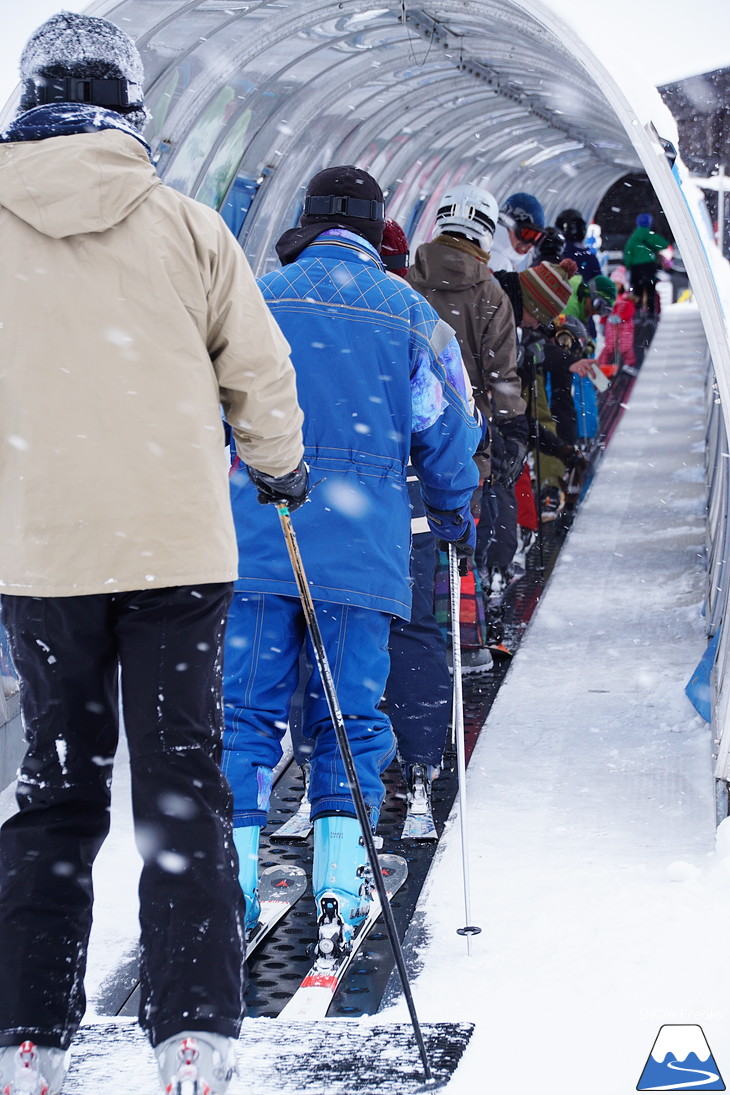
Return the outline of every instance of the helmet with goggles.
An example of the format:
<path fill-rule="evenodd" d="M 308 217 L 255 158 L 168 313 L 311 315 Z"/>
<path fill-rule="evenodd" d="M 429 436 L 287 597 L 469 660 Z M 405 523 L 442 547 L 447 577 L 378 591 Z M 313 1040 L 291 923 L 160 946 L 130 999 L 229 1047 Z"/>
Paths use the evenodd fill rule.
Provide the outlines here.
<path fill-rule="evenodd" d="M 598 275 L 589 281 L 588 286 L 591 296 L 594 314 L 606 316 L 610 313 L 616 301 L 617 295 L 617 288 L 615 283 L 609 278 L 602 275 Z"/>
<path fill-rule="evenodd" d="M 518 192 L 508 197 L 502 204 L 499 211 L 500 223 L 512 231 L 520 242 L 532 246 L 538 245 L 544 237 L 545 217 L 542 205 L 534 195 L 524 192 Z"/>
<path fill-rule="evenodd" d="M 497 202 L 491 193 L 485 189 L 471 184 L 456 185 L 446 191 L 440 201 L 436 216 L 436 226 L 443 232 L 463 235 L 486 251 L 490 249 L 499 213 Z"/>
<path fill-rule="evenodd" d="M 584 357 L 592 356 L 594 345 L 585 326 L 579 318 L 569 314 L 560 314 L 553 322 L 554 340 L 561 349 L 570 354 L 574 360 Z"/>

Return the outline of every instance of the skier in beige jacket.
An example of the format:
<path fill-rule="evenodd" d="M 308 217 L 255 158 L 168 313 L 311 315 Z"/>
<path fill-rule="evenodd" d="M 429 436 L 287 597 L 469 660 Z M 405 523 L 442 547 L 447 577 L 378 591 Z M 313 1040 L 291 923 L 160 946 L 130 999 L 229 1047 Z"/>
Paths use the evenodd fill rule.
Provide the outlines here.
<path fill-rule="evenodd" d="M 19 678 L 28 746 L 17 784 L 18 811 L 0 831 L 0 1091 L 16 1092 L 17 1074 L 37 1074 L 37 1091 L 59 1092 L 68 1061 L 67 1050 L 84 1012 L 83 978 L 91 916 L 91 865 L 108 829 L 111 770 L 119 732 L 119 700 L 129 745 L 136 830 L 144 862 L 140 886 L 142 1023 L 156 1049 L 162 1086 L 174 1081 L 181 1038 L 193 1034 L 201 1084 L 225 1092 L 242 1014 L 242 902 L 231 835 L 229 787 L 219 772 L 221 639 L 237 566 L 237 548 L 229 502 L 223 412 L 261 494 L 286 497 L 294 509 L 307 496 L 299 409 L 288 346 L 265 304 L 242 252 L 217 214 L 160 183 L 143 140 L 142 62 L 132 40 L 107 21 L 64 11 L 39 27 L 21 57 L 21 111 L 0 142 L 0 523 L 0 588 L 2 612 Z"/>

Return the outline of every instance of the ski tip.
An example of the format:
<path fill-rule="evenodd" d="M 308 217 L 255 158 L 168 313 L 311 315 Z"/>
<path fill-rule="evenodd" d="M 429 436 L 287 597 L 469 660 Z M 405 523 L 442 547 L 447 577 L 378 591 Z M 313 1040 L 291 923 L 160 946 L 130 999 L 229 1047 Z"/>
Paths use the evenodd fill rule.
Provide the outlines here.
<path fill-rule="evenodd" d="M 509 650 L 504 644 L 499 643 L 490 646 L 489 648 L 494 657 L 511 658 L 514 656 L 514 652 Z"/>

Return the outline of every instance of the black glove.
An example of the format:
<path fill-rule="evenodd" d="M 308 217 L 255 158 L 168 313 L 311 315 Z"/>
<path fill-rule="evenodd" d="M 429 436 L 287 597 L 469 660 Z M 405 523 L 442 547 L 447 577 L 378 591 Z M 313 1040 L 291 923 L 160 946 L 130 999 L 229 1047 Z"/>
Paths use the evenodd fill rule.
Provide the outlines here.
<path fill-rule="evenodd" d="M 504 453 L 500 465 L 495 472 L 495 481 L 506 489 L 510 489 L 514 486 L 522 471 L 527 453 L 527 444 L 529 436 L 529 424 L 526 415 L 519 415 L 500 424 L 500 430 L 504 444 Z"/>
<path fill-rule="evenodd" d="M 248 467 L 248 472 L 251 479 L 258 492 L 257 496 L 259 504 L 285 504 L 291 513 L 306 501 L 309 487 L 308 467 L 303 461 L 299 467 L 285 475 L 276 477 L 268 475 L 252 467 Z"/>
<path fill-rule="evenodd" d="M 565 444 L 559 450 L 556 454 L 568 469 L 577 469 L 584 470 L 587 466 L 587 461 L 584 455 L 580 449 L 573 445 Z"/>

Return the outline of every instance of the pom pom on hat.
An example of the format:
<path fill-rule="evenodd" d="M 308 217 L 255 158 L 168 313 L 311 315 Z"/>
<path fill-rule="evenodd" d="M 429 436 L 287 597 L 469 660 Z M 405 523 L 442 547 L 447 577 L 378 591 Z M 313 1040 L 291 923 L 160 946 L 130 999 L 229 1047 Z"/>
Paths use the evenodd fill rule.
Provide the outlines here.
<path fill-rule="evenodd" d="M 562 312 L 572 293 L 572 287 L 569 280 L 577 271 L 577 266 L 572 260 L 564 259 L 559 265 L 543 262 L 519 273 L 519 277 L 524 309 L 540 323 L 548 323 Z"/>

